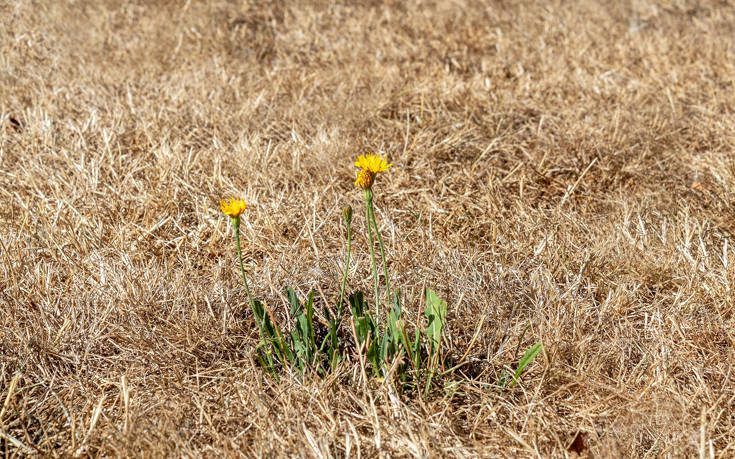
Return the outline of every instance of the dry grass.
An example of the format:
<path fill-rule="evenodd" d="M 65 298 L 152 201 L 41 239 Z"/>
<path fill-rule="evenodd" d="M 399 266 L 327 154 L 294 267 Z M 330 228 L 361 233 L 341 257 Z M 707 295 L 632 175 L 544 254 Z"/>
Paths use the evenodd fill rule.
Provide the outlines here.
<path fill-rule="evenodd" d="M 734 57 L 735 6 L 715 1 L 547 2 L 518 1 L 352 2 L 118 2 L 23 2 L 0 2 L 0 453 L 55 455 L 174 456 L 226 455 L 269 456 L 563 456 L 577 454 L 610 457 L 732 457 L 735 453 L 734 315 L 733 306 L 735 212 Z M 429 397 L 398 396 L 392 386 L 363 382 L 349 361 L 332 378 L 274 381 L 252 362 L 257 335 L 237 269 L 230 230 L 216 203 L 223 196 L 240 193 L 250 204 L 244 224 L 246 264 L 254 291 L 285 321 L 283 287 L 293 284 L 302 295 L 316 287 L 320 301 L 335 302 L 344 252 L 340 215 L 343 204 L 362 205 L 350 160 L 366 151 L 379 151 L 396 165 L 378 180 L 378 217 L 390 251 L 390 269 L 408 297 L 408 321 L 415 322 L 421 286 L 433 286 L 449 303 L 448 359 L 463 355 L 481 324 L 466 365 L 441 382 Z M 537 339 L 548 350 L 512 392 L 491 387 L 501 370 Z M 370 269 L 359 213 L 350 289 L 371 292 Z"/>

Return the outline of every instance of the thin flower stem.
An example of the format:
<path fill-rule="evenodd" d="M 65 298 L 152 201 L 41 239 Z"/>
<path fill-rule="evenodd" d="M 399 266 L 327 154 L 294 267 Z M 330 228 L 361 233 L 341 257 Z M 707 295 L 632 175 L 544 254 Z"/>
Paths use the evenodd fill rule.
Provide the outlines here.
<path fill-rule="evenodd" d="M 373 237 L 372 232 L 372 227 L 370 217 L 370 209 L 372 205 L 372 192 L 369 190 L 365 190 L 364 195 L 366 202 L 367 231 L 368 231 L 369 246 L 371 254 L 372 268 L 374 281 L 375 299 L 376 325 L 380 326 L 379 303 L 379 295 L 378 276 L 377 271 Z"/>
<path fill-rule="evenodd" d="M 391 300 L 391 292 L 388 273 L 384 246 L 378 228 L 375 216 L 373 204 L 372 199 L 370 202 L 370 208 L 369 212 L 371 221 L 376 233 L 380 249 L 381 257 L 383 265 L 386 287 L 386 293 L 388 297 L 389 304 Z"/>
<path fill-rule="evenodd" d="M 238 217 L 232 219 L 232 223 L 235 230 L 236 241 L 236 245 L 241 274 L 246 290 L 248 300 L 260 333 L 261 339 L 265 341 L 265 334 L 263 329 L 263 325 L 259 319 L 256 310 L 255 304 L 252 298 L 247 281 L 243 263 L 240 240 L 240 219 Z M 270 348 L 266 346 L 266 357 L 268 361 L 269 369 L 275 376 L 277 380 L 278 377 L 274 370 Z"/>
<path fill-rule="evenodd" d="M 235 230 L 236 240 L 236 244 L 241 274 L 246 290 L 247 295 L 251 308 L 254 312 L 255 308 L 254 303 L 250 292 L 244 268 L 242 257 L 240 239 L 240 229 L 239 218 L 233 225 Z"/>
<path fill-rule="evenodd" d="M 347 221 L 347 250 L 345 268 L 341 287 L 340 300 L 338 304 L 337 317 L 337 322 L 339 322 L 341 318 L 341 314 L 343 303 L 344 295 L 348 273 L 350 261 L 351 247 L 351 222 Z"/>

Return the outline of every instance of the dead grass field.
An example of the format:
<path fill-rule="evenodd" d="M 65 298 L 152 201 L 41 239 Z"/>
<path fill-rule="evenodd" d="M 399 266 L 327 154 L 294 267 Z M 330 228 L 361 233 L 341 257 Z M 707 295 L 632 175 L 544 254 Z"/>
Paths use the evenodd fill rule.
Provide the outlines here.
<path fill-rule="evenodd" d="M 723 1 L 519 1 L 353 2 L 0 1 L 0 451 L 3 455 L 397 457 L 727 457 L 735 456 L 735 317 L 733 311 L 735 199 L 735 6 Z M 219 199 L 237 193 L 249 203 L 243 226 L 247 270 L 253 291 L 286 323 L 285 285 L 293 285 L 303 297 L 314 287 L 321 302 L 335 304 L 344 257 L 342 206 L 362 207 L 360 192 L 353 186 L 356 155 L 380 151 L 395 167 L 378 178 L 376 203 L 394 282 L 406 293 L 409 323 L 415 323 L 422 286 L 432 286 L 449 304 L 448 360 L 468 353 L 466 364 L 439 382 L 430 395 L 398 395 L 393 385 L 359 381 L 353 360 L 326 379 L 270 378 L 252 361 L 257 334 L 237 268 L 230 226 L 218 207 Z M 536 340 L 546 348 L 514 390 L 494 388 L 499 372 Z M 372 291 L 362 213 L 356 211 L 351 290 Z"/>

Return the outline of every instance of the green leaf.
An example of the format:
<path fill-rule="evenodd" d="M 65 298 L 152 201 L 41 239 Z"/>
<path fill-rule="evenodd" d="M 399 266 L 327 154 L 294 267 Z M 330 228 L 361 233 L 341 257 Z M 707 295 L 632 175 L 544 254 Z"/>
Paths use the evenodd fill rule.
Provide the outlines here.
<path fill-rule="evenodd" d="M 439 298 L 433 290 L 427 288 L 426 295 L 426 307 L 424 314 L 428 320 L 428 324 L 425 332 L 429 340 L 432 354 L 436 352 L 439 347 L 442 333 L 446 321 L 447 307 L 447 303 Z"/>
<path fill-rule="evenodd" d="M 380 366 L 381 368 L 388 358 L 388 348 L 389 334 L 386 330 L 380 342 L 379 352 L 380 362 Z"/>
<path fill-rule="evenodd" d="M 274 372 L 273 362 L 271 358 L 271 349 L 276 350 L 276 358 L 284 357 L 290 359 L 288 350 L 284 351 L 282 342 L 280 332 L 272 322 L 264 307 L 260 301 L 255 300 L 251 303 L 256 322 L 261 335 L 262 343 L 266 348 L 266 355 L 268 362 L 269 371 Z"/>
<path fill-rule="evenodd" d="M 291 306 L 291 310 L 290 311 L 291 315 L 294 315 L 301 310 L 301 306 L 299 302 L 295 291 L 291 287 L 287 287 L 287 294 L 289 302 Z"/>
<path fill-rule="evenodd" d="M 330 368 L 333 372 L 342 356 L 339 353 L 338 318 L 332 317 L 328 307 L 324 305 L 323 312 L 327 321 L 328 330 L 318 351 L 319 354 L 323 353 L 326 346 L 326 351 Z"/>
<path fill-rule="evenodd" d="M 379 376 L 382 374 L 383 363 L 381 357 L 381 344 L 376 340 L 372 340 L 369 344 L 367 351 L 367 357 L 368 361 L 372 364 L 372 371 L 374 375 Z"/>
<path fill-rule="evenodd" d="M 374 375 L 380 375 L 383 367 L 383 358 L 386 342 L 385 338 L 381 339 L 380 334 L 376 325 L 369 313 L 367 313 L 368 306 L 364 299 L 362 292 L 357 292 L 348 298 L 351 308 L 358 344 L 360 346 L 367 342 L 366 356 L 372 367 L 372 371 Z"/>
<path fill-rule="evenodd" d="M 428 365 L 429 369 L 424 392 L 428 395 L 435 369 L 438 364 L 439 351 L 441 343 L 441 337 L 444 326 L 446 322 L 447 307 L 447 303 L 439 298 L 433 290 L 427 288 L 426 295 L 426 307 L 424 314 L 428 322 L 425 332 L 429 342 L 429 360 Z"/>
<path fill-rule="evenodd" d="M 421 365 L 421 354 L 420 350 L 421 342 L 421 333 L 418 327 L 415 330 L 415 337 L 413 342 L 414 356 L 415 360 L 414 361 L 414 366 L 418 369 Z"/>
<path fill-rule="evenodd" d="M 357 292 L 354 294 L 349 296 L 348 300 L 354 317 L 364 317 L 365 304 L 362 292 Z"/>
<path fill-rule="evenodd" d="M 309 340 L 310 345 L 311 349 L 316 349 L 316 345 L 313 328 L 313 315 L 314 293 L 313 289 L 309 294 L 306 305 L 306 319 L 307 333 L 306 335 Z"/>
<path fill-rule="evenodd" d="M 368 306 L 364 299 L 362 292 L 357 292 L 349 297 L 349 301 L 351 308 L 355 325 L 356 332 L 358 336 L 358 344 L 362 344 L 370 336 L 371 342 L 376 342 L 378 339 L 377 329 L 375 323 L 370 315 L 366 312 Z"/>
<path fill-rule="evenodd" d="M 520 360 L 514 374 L 513 379 L 510 383 L 508 387 L 513 387 L 524 370 L 536 357 L 543 349 L 541 343 L 536 343 L 530 348 L 526 351 L 524 355 Z"/>
<path fill-rule="evenodd" d="M 416 369 L 416 363 L 414 359 L 414 351 L 413 344 L 408 339 L 405 329 L 405 323 L 401 318 L 395 322 L 395 329 L 396 327 L 399 342 L 401 343 L 407 355 L 412 366 Z"/>

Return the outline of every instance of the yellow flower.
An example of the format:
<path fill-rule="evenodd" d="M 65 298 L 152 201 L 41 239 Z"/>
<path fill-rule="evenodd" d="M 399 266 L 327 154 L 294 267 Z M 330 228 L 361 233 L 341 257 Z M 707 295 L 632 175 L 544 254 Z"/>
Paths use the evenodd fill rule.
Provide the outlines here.
<path fill-rule="evenodd" d="M 356 172 L 356 177 L 355 186 L 359 186 L 366 190 L 371 188 L 376 174 L 387 170 L 393 165 L 388 163 L 378 155 L 370 154 L 359 156 L 354 165 L 362 170 Z"/>
<path fill-rule="evenodd" d="M 220 201 L 220 207 L 223 213 L 234 219 L 239 217 L 243 213 L 247 206 L 242 199 L 232 199 L 227 201 L 223 200 Z"/>
<path fill-rule="evenodd" d="M 374 174 L 388 170 L 393 164 L 388 164 L 385 160 L 378 155 L 370 154 L 366 155 L 362 155 L 355 161 L 355 166 L 369 171 Z"/>

